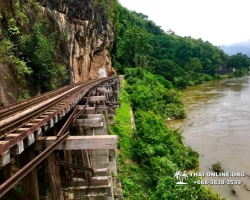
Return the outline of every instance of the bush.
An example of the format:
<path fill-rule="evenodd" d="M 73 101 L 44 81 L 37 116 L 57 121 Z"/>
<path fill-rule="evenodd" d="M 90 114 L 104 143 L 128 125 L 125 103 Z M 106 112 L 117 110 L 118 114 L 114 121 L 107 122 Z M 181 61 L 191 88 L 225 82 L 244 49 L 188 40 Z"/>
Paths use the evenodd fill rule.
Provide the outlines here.
<path fill-rule="evenodd" d="M 237 70 L 230 74 L 229 74 L 228 78 L 241 77 L 248 74 L 247 70 L 243 69 L 239 70 Z"/>
<path fill-rule="evenodd" d="M 228 75 L 228 78 L 235 78 L 235 75 L 232 73 Z"/>
<path fill-rule="evenodd" d="M 155 79 L 166 88 L 169 89 L 173 88 L 172 83 L 164 78 L 164 77 L 159 75 L 155 75 Z"/>
<path fill-rule="evenodd" d="M 186 78 L 180 77 L 175 77 L 174 80 L 174 86 L 180 89 L 185 89 L 190 83 L 186 80 L 184 79 Z"/>
<path fill-rule="evenodd" d="M 183 105 L 179 103 L 170 103 L 166 105 L 166 110 L 165 108 L 166 115 L 167 117 L 171 118 L 175 117 L 173 118 L 182 118 L 186 117 L 186 113 L 184 109 L 183 110 Z"/>
<path fill-rule="evenodd" d="M 224 172 L 224 169 L 222 169 L 221 164 L 218 162 L 212 165 L 213 172 L 214 171 L 218 173 L 221 172 Z"/>
<path fill-rule="evenodd" d="M 214 80 L 220 80 L 224 78 L 220 75 L 218 73 L 217 75 L 216 73 L 213 77 Z"/>
<path fill-rule="evenodd" d="M 204 81 L 211 81 L 213 79 L 210 75 L 206 74 L 204 74 L 201 76 Z"/>

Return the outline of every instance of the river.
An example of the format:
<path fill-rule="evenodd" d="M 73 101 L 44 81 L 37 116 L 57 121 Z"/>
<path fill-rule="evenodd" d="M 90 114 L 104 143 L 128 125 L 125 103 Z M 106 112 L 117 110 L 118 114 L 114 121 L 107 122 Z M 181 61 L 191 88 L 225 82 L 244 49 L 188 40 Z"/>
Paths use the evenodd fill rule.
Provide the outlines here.
<path fill-rule="evenodd" d="M 182 91 L 183 96 L 182 98 L 188 115 L 186 119 L 175 120 L 171 122 L 171 125 L 175 127 L 179 127 L 183 130 L 184 142 L 185 144 L 190 146 L 200 154 L 199 172 L 210 172 L 213 164 L 220 161 L 221 165 L 225 172 L 243 172 L 250 175 L 250 76 L 245 76 L 245 77 L 206 82 L 198 86 L 188 88 Z M 233 187 L 236 193 L 234 195 L 231 188 L 229 185 L 216 185 L 212 186 L 213 191 L 222 195 L 220 196 L 233 200 L 250 200 L 250 191 L 245 189 L 244 184 L 248 185 L 250 188 L 250 176 L 235 178 L 234 179 L 243 181 L 242 185 L 234 185 Z M 218 180 L 230 179 L 232 178 L 223 178 L 203 177 L 209 180 L 214 179 Z"/>

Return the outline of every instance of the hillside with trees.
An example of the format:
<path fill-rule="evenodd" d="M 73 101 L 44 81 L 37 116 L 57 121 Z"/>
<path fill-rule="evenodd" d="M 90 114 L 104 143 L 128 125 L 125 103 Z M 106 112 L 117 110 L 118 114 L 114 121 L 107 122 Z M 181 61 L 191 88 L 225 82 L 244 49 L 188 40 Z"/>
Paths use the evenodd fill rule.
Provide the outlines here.
<path fill-rule="evenodd" d="M 175 34 L 174 31 L 170 30 L 166 33 L 145 15 L 141 13 L 132 12 L 128 10 L 120 5 L 117 5 L 118 18 L 115 47 L 112 52 L 113 54 L 113 64 L 115 68 L 119 73 L 123 73 L 125 68 L 136 67 L 140 67 L 154 74 L 157 74 L 172 82 L 177 88 L 182 88 L 199 84 L 207 80 L 216 79 L 221 78 L 214 72 L 223 68 L 235 68 L 239 70 L 245 69 L 248 66 L 250 66 L 250 59 L 245 54 L 239 53 L 230 57 L 222 50 L 218 47 L 213 45 L 209 42 L 201 39 L 194 39 L 190 37 L 181 37 Z M 212 77 L 202 73 L 204 71 L 209 72 Z"/>

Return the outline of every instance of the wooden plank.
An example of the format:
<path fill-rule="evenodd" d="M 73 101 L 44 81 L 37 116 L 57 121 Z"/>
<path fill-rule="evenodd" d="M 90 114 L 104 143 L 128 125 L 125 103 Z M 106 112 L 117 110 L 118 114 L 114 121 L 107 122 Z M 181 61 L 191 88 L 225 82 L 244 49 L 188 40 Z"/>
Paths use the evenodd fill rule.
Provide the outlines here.
<path fill-rule="evenodd" d="M 49 127 L 50 128 L 52 128 L 54 125 L 54 120 L 52 119 L 50 119 L 49 123 L 48 121 Z"/>
<path fill-rule="evenodd" d="M 64 161 L 67 163 L 72 164 L 72 151 L 70 150 L 65 150 L 64 153 Z M 72 177 L 73 170 L 70 168 L 69 170 L 65 170 L 66 174 L 66 180 L 68 181 L 72 181 L 73 175 Z"/>
<path fill-rule="evenodd" d="M 57 123 L 58 121 L 58 116 L 57 114 L 54 118 L 54 123 Z"/>
<path fill-rule="evenodd" d="M 99 169 L 94 169 L 94 173 L 98 175 L 99 176 L 107 176 L 108 172 L 108 169 L 106 168 L 101 168 Z"/>
<path fill-rule="evenodd" d="M 40 137 L 41 137 L 42 133 L 42 128 L 40 128 L 34 132 L 35 138 L 36 139 Z"/>
<path fill-rule="evenodd" d="M 6 165 L 10 162 L 10 151 L 8 150 L 6 151 L 2 154 L 0 156 L 0 168 Z"/>
<path fill-rule="evenodd" d="M 90 99 L 90 101 L 105 101 L 106 100 L 106 96 L 91 96 Z"/>
<path fill-rule="evenodd" d="M 102 176 L 104 177 L 93 177 L 90 182 L 89 184 L 87 181 L 83 180 L 68 182 L 63 182 L 62 184 L 63 188 L 69 187 L 73 187 L 88 186 L 107 186 L 108 184 L 108 177 L 106 176 Z"/>
<path fill-rule="evenodd" d="M 103 117 L 103 115 L 101 114 L 85 114 L 81 116 L 84 116 L 82 117 L 89 119 L 98 118 L 102 119 Z"/>
<path fill-rule="evenodd" d="M 76 125 L 80 123 L 86 124 L 90 124 L 91 126 L 92 122 L 102 122 L 103 120 L 103 115 L 101 114 L 84 114 L 79 117 L 82 117 L 75 120 L 73 120 L 72 125 Z M 84 126 L 86 125 L 81 125 Z"/>
<path fill-rule="evenodd" d="M 62 188 L 59 172 L 58 168 L 55 164 L 55 158 L 54 153 L 52 153 L 45 159 L 45 163 L 47 175 L 50 183 L 50 185 L 52 196 L 54 200 L 64 200 Z"/>
<path fill-rule="evenodd" d="M 28 146 L 34 143 L 35 141 L 35 137 L 33 133 L 29 135 L 28 135 L 27 139 L 28 141 L 28 145 L 27 143 Z"/>
<path fill-rule="evenodd" d="M 28 123 L 23 126 L 25 127 L 31 127 L 35 125 L 35 123 Z"/>
<path fill-rule="evenodd" d="M 88 153 L 88 151 L 86 148 L 85 150 L 81 150 L 81 153 L 83 164 L 86 168 L 87 167 L 91 168 L 90 161 Z M 85 171 L 85 173 L 86 181 L 90 182 L 92 177 L 92 176 L 91 172 L 87 171 Z"/>
<path fill-rule="evenodd" d="M 97 106 L 96 109 L 98 111 L 107 111 L 107 107 L 105 106 Z"/>
<path fill-rule="evenodd" d="M 86 114 L 95 114 L 95 108 L 93 107 L 86 107 L 86 110 L 83 112 Z"/>
<path fill-rule="evenodd" d="M 22 183 L 25 195 L 26 195 L 33 200 L 39 200 L 39 191 L 38 186 L 37 171 L 35 167 L 33 170 L 22 179 Z M 20 155 L 20 159 L 21 166 L 25 166 L 27 164 L 32 160 L 35 158 L 34 151 L 34 145 L 27 147 L 26 150 Z"/>
<path fill-rule="evenodd" d="M 5 144 L 9 142 L 10 141 L 0 141 L 0 146 Z"/>
<path fill-rule="evenodd" d="M 76 123 L 80 126 L 89 127 L 103 127 L 103 122 L 97 121 L 84 121 Z M 77 124 L 72 124 L 73 126 Z"/>
<path fill-rule="evenodd" d="M 47 123 L 43 125 L 42 129 L 45 133 L 49 128 L 49 127 L 48 123 Z"/>
<path fill-rule="evenodd" d="M 6 140 L 10 140 L 20 135 L 20 133 L 12 133 L 7 135 L 3 138 Z"/>
<path fill-rule="evenodd" d="M 76 122 L 79 123 L 87 123 L 98 122 L 102 122 L 103 121 L 102 118 L 88 118 L 86 119 L 77 119 Z"/>
<path fill-rule="evenodd" d="M 43 118 L 44 119 L 48 117 L 50 115 L 47 115 L 43 114 L 45 115 L 41 115 L 37 118 Z"/>
<path fill-rule="evenodd" d="M 21 133 L 26 131 L 30 129 L 31 128 L 20 128 L 15 131 L 17 133 Z"/>
<path fill-rule="evenodd" d="M 13 146 L 10 150 L 10 154 L 13 155 L 20 155 L 24 150 L 24 143 L 22 139 L 21 141 L 17 142 L 15 146 Z"/>
<path fill-rule="evenodd" d="M 115 135 L 97 135 L 95 136 L 69 136 L 65 142 L 58 146 L 57 146 L 56 150 L 74 150 L 93 149 L 117 149 L 118 137 Z M 36 140 L 35 149 L 36 150 L 43 150 L 53 144 L 56 139 L 56 136 L 51 136 L 47 137 L 40 137 L 40 138 Z"/>

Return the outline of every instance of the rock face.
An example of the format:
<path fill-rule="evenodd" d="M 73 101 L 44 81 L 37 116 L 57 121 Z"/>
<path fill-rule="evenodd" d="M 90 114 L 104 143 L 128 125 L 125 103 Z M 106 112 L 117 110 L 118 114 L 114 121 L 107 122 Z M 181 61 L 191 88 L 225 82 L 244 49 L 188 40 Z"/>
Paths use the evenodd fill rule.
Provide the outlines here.
<path fill-rule="evenodd" d="M 75 83 L 95 78 L 100 76 L 98 72 L 100 69 L 104 69 L 108 77 L 117 73 L 115 71 L 112 67 L 111 59 L 109 52 L 112 48 L 115 36 L 114 33 L 114 25 L 108 19 L 108 12 L 105 6 L 101 5 L 102 0 L 29 0 L 25 1 L 21 0 L 0 0 L 0 43 L 5 37 L 4 33 L 6 28 L 8 28 L 8 22 L 4 25 L 2 16 L 4 12 L 9 13 L 14 19 L 15 11 L 15 4 L 17 1 L 20 5 L 20 10 L 27 16 L 29 20 L 28 24 L 23 22 L 18 16 L 16 17 L 17 25 L 22 33 L 23 34 L 31 32 L 35 23 L 41 20 L 49 20 L 49 32 L 52 33 L 56 31 L 59 37 L 57 47 L 57 51 L 55 55 L 55 62 L 61 65 L 66 66 L 69 72 L 69 82 Z M 0 85 L 0 101 L 2 105 L 17 101 L 18 96 L 22 90 L 19 83 L 17 81 L 13 86 L 12 82 L 15 81 L 15 75 L 12 74 L 9 66 L 0 62 L 0 72 L 1 76 Z M 105 0 L 105 3 L 113 1 L 111 0 Z"/>
<path fill-rule="evenodd" d="M 99 77 L 98 72 L 100 68 L 106 69 L 107 77 L 116 73 L 111 64 L 111 59 L 108 50 L 112 48 L 114 40 L 114 36 L 113 25 L 108 22 L 107 15 L 104 8 L 93 0 L 49 0 L 41 2 L 44 8 L 44 14 L 58 27 L 61 34 L 65 36 L 66 42 L 60 50 L 65 62 L 69 66 L 71 73 L 71 82 L 79 82 L 90 79 L 90 78 Z"/>

